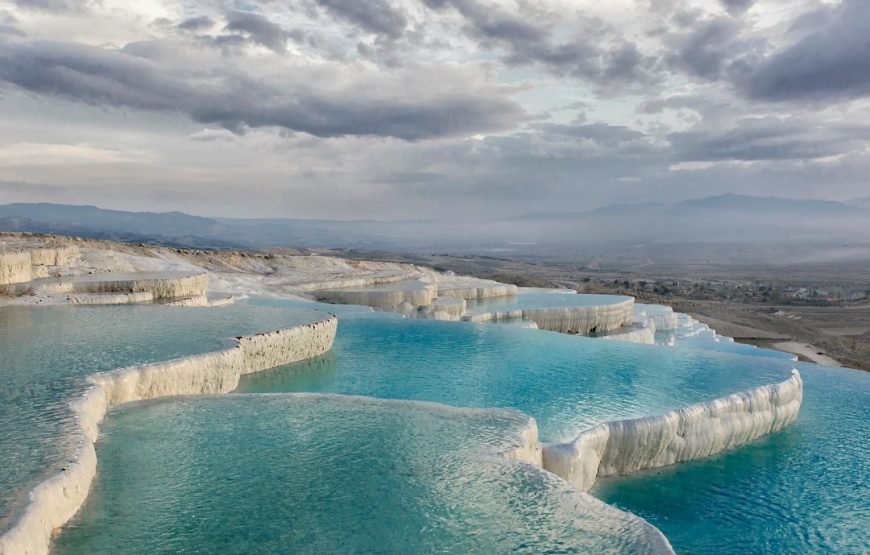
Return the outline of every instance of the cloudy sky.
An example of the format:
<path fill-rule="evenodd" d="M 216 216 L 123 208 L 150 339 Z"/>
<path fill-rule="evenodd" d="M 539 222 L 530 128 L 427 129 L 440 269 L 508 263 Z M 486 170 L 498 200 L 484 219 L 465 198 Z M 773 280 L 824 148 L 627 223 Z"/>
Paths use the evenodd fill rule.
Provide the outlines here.
<path fill-rule="evenodd" d="M 187 0 L 0 0 L 0 202 L 50 201 L 139 210 L 176 210 L 213 216 L 373 218 L 393 219 L 493 217 L 531 212 L 583 210 L 618 202 L 668 201 L 731 192 L 804 198 L 846 199 L 870 195 L 870 9 L 867 0 Z"/>

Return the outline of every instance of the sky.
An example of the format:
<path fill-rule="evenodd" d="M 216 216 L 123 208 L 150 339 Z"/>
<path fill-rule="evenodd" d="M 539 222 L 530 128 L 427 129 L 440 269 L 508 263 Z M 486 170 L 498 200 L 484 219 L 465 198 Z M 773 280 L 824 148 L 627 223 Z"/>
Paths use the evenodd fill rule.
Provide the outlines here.
<path fill-rule="evenodd" d="M 56 202 L 132 210 L 179 211 L 210 216 L 374 219 L 482 219 L 551 211 L 581 211 L 616 203 L 672 201 L 726 193 L 839 200 L 870 196 L 870 7 L 865 0 L 395 0 L 0 0 L 0 202 Z"/>

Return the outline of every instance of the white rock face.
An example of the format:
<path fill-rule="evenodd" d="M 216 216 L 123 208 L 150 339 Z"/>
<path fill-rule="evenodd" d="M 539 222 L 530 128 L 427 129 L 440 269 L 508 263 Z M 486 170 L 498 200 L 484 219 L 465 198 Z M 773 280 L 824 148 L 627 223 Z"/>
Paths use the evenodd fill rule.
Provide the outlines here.
<path fill-rule="evenodd" d="M 342 289 L 330 289 L 314 291 L 314 295 L 318 300 L 331 303 L 350 304 L 368 306 L 382 310 L 410 313 L 420 307 L 431 305 L 437 296 L 437 286 L 421 282 L 414 281 L 398 283 L 393 288 L 388 285 Z"/>
<path fill-rule="evenodd" d="M 77 450 L 72 461 L 58 474 L 37 486 L 31 493 L 30 502 L 18 522 L 0 538 L 0 555 L 40 555 L 48 553 L 52 533 L 70 520 L 84 503 L 96 472 L 97 460 L 94 446 L 99 434 L 99 424 L 111 406 L 133 401 L 179 395 L 227 393 L 236 388 L 242 375 L 320 355 L 331 349 L 334 341 L 338 320 L 333 316 L 322 321 L 271 332 L 239 337 L 235 347 L 221 351 L 187 357 L 166 362 L 136 366 L 91 376 L 90 381 L 95 385 L 72 405 L 80 427 Z"/>
<path fill-rule="evenodd" d="M 485 280 L 476 280 L 476 282 L 467 284 L 450 282 L 438 284 L 438 297 L 446 297 L 459 298 L 467 300 L 473 300 L 516 295 L 518 293 L 518 289 L 515 285 L 505 284 L 493 281 Z"/>
<path fill-rule="evenodd" d="M 544 468 L 558 475 L 579 489 L 586 491 L 593 485 L 597 477 L 625 474 L 705 457 L 743 445 L 790 425 L 797 417 L 802 401 L 802 380 L 797 370 L 793 370 L 790 378 L 786 381 L 702 403 L 654 417 L 606 422 L 582 433 L 570 442 L 545 446 L 543 454 Z"/>
<path fill-rule="evenodd" d="M 620 341 L 651 345 L 655 345 L 655 338 L 656 328 L 651 324 L 645 327 L 636 325 L 628 327 L 624 327 L 606 335 L 598 336 L 597 339 L 612 341 Z"/>
<path fill-rule="evenodd" d="M 467 321 L 478 322 L 505 320 L 524 319 L 533 321 L 539 329 L 571 334 L 586 334 L 600 332 L 608 332 L 616 330 L 632 320 L 632 313 L 634 302 L 633 297 L 620 302 L 595 306 L 577 306 L 571 307 L 518 309 L 481 313 L 466 317 Z"/>
<path fill-rule="evenodd" d="M 533 418 L 529 418 L 529 423 L 522 431 L 520 435 L 520 443 L 512 450 L 504 454 L 507 458 L 535 466 L 540 468 L 543 464 L 541 446 L 539 442 L 539 434 L 536 422 Z"/>
<path fill-rule="evenodd" d="M 635 304 L 635 320 L 639 323 L 645 323 L 649 325 L 654 325 L 656 331 L 668 331 L 675 330 L 679 325 L 679 317 L 672 307 L 663 305 Z"/>
<path fill-rule="evenodd" d="M 23 283 L 31 281 L 32 277 L 32 265 L 30 253 L 25 251 L 14 251 L 12 252 L 0 252 L 0 285 Z"/>
<path fill-rule="evenodd" d="M 65 245 L 61 246 L 49 246 L 37 248 L 30 250 L 32 265 L 53 266 L 71 266 L 79 259 L 80 251 L 76 245 Z"/>
<path fill-rule="evenodd" d="M 49 246 L 34 248 L 21 249 L 14 251 L 0 253 L 0 285 L 27 283 L 34 279 L 48 276 L 53 268 L 74 263 L 79 258 L 79 249 L 73 245 L 63 245 L 61 246 Z"/>
<path fill-rule="evenodd" d="M 417 318 L 450 321 L 459 321 L 465 312 L 467 307 L 466 299 L 449 297 L 443 298 L 440 297 L 434 300 L 432 304 L 420 308 L 413 316 Z"/>
<path fill-rule="evenodd" d="M 208 286 L 209 278 L 207 273 L 195 273 L 163 276 L 151 274 L 116 276 L 108 273 L 84 276 L 88 279 L 73 277 L 34 283 L 31 289 L 34 293 L 41 295 L 74 294 L 90 294 L 95 295 L 123 293 L 128 294 L 149 293 L 155 302 L 205 297 Z M 192 303 L 191 306 L 203 306 L 205 305 Z"/>
<path fill-rule="evenodd" d="M 616 535 L 627 540 L 627 545 L 631 545 L 631 553 L 650 553 L 666 555 L 674 555 L 674 550 L 663 533 L 642 518 L 607 504 L 587 493 L 575 490 L 563 482 L 558 487 L 567 494 L 559 499 L 564 511 L 576 514 L 584 521 L 584 528 L 591 533 L 600 533 L 603 537 Z M 520 432 L 514 443 L 506 451 L 498 453 L 510 460 L 540 468 L 542 464 L 542 452 L 535 420 L 529 416 L 528 423 Z M 559 480 L 546 473 L 541 479 Z"/>
<path fill-rule="evenodd" d="M 384 271 L 380 272 L 372 272 L 361 275 L 353 275 L 344 277 L 332 278 L 324 276 L 322 280 L 316 281 L 293 284 L 293 288 L 305 291 L 351 288 L 354 287 L 363 287 L 388 284 L 417 279 L 421 276 L 421 273 L 416 271 Z M 327 257 L 316 257 L 316 261 L 320 262 L 326 260 L 331 260 Z M 308 257 L 295 257 L 298 258 L 310 258 Z"/>

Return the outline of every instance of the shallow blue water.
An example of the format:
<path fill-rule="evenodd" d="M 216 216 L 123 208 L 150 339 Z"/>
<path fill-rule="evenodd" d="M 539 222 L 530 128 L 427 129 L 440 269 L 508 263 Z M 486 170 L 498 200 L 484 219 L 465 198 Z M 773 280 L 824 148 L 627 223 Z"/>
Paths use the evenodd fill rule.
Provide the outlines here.
<path fill-rule="evenodd" d="M 551 308 L 585 306 L 593 306 L 613 304 L 629 300 L 627 296 L 609 295 L 577 294 L 548 292 L 523 292 L 517 295 L 484 299 L 467 302 L 467 315 L 472 315 L 489 312 L 538 308 Z"/>
<path fill-rule="evenodd" d="M 145 403 L 113 411 L 98 447 L 101 470 L 86 506 L 55 543 L 55 554 L 262 553 L 643 553 L 649 550 L 597 502 L 577 493 L 550 474 L 490 455 L 508 445 L 528 419 L 515 411 L 469 411 L 414 403 L 303 395 L 238 395 Z"/>
<path fill-rule="evenodd" d="M 607 502 L 644 517 L 664 532 L 679 554 L 742 553 L 870 553 L 870 483 L 867 478 L 870 467 L 870 374 L 860 371 L 798 363 L 805 384 L 803 404 L 797 422 L 788 428 L 750 445 L 719 456 L 633 476 L 603 481 L 594 493 Z"/>
<path fill-rule="evenodd" d="M 544 440 L 566 439 L 603 420 L 650 415 L 787 378 L 792 364 L 762 357 L 739 357 L 720 353 L 686 349 L 680 350 L 599 340 L 529 329 L 462 322 L 443 322 L 371 317 L 361 319 L 348 315 L 341 319 L 334 349 L 323 357 L 243 377 L 239 392 L 324 392 L 440 402 L 457 406 L 515 408 L 535 417 Z"/>
<path fill-rule="evenodd" d="M 69 433 L 75 426 L 68 404 L 87 387 L 86 378 L 90 374 L 135 364 L 167 360 L 182 356 L 206 352 L 227 346 L 234 335 L 274 329 L 321 318 L 323 312 L 243 305 L 214 308 L 180 308 L 152 305 L 100 307 L 0 307 L 0 452 L 0 530 L 7 526 L 12 515 L 21 505 L 31 487 L 57 470 L 67 458 Z"/>
<path fill-rule="evenodd" d="M 539 474 L 519 476 L 500 468 L 491 474 L 470 472 L 467 466 L 446 466 L 453 474 L 439 475 L 432 429 L 403 412 L 304 413 L 279 402 L 268 408 L 262 400 L 292 396 L 236 397 L 168 401 L 124 407 L 104 424 L 108 440 L 98 444 L 101 468 L 94 494 L 74 529 L 61 535 L 60 553 L 159 552 L 216 552 L 285 551 L 288 540 L 308 551 L 330 551 L 329 541 L 357 542 L 363 552 L 375 545 L 422 545 L 428 534 L 453 551 L 558 550 L 570 539 L 592 552 L 588 530 L 577 536 L 575 517 L 564 516 L 565 492 L 551 498 L 552 483 L 541 485 Z M 241 391 L 338 392 L 397 399 L 433 400 L 463 407 L 514 407 L 536 417 L 544 439 L 562 439 L 602 420 L 653 414 L 785 378 L 793 363 L 759 349 L 736 350 L 753 356 L 710 351 L 718 346 L 699 341 L 672 348 L 615 343 L 511 327 L 409 320 L 363 308 L 255 298 L 244 305 L 211 309 L 155 307 L 86 307 L 0 309 L 0 373 L 9 379 L 0 388 L 0 413 L 13 435 L 0 434 L 0 509 L 13 506 L 16 495 L 62 461 L 68 400 L 84 386 L 83 376 L 96 371 L 212 350 L 221 345 L 219 338 L 298 323 L 289 308 L 324 308 L 342 315 L 335 349 L 323 357 L 246 377 Z M 804 407 L 796 426 L 758 443 L 719 457 L 601 485 L 599 495 L 647 518 L 663 530 L 681 553 L 868 552 L 861 526 L 870 516 L 865 498 L 868 457 L 868 374 L 801 365 L 806 385 Z M 459 453 L 467 446 L 496 436 L 459 418 L 459 429 L 438 428 Z M 299 516 L 300 496 L 309 491 L 341 492 L 343 486 L 354 492 Z M 386 457 L 384 447 L 394 447 L 391 427 L 411 436 L 421 445 Z M 400 492 L 370 491 L 383 476 L 398 480 Z M 362 464 L 344 458 L 335 445 L 356 443 Z M 544 501 L 517 517 L 517 499 Z M 376 527 L 364 517 L 384 513 L 390 526 Z M 319 466 L 318 453 L 324 453 L 323 474 L 311 476 L 309 466 Z M 269 487 L 271 477 L 288 484 L 286 489 Z M 458 490 L 472 494 L 459 500 L 445 496 Z M 340 482 L 331 482 L 340 467 L 349 470 Z M 336 525 L 321 522 L 328 513 L 336 516 Z M 411 478 L 424 475 L 425 489 Z M 311 426 L 295 426 L 293 417 Z M 544 525 L 540 536 L 529 531 Z M 402 529 L 403 517 L 414 525 Z M 387 514 L 396 505 L 402 514 Z M 455 527 L 466 522 L 477 528 Z"/>

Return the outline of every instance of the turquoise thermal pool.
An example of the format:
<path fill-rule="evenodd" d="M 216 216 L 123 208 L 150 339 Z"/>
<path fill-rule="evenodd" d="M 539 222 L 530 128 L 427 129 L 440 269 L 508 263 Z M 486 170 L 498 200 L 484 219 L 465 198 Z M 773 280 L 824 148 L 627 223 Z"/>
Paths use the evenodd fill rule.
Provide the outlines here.
<path fill-rule="evenodd" d="M 747 446 L 709 458 L 631 476 L 606 479 L 593 492 L 604 501 L 645 518 L 665 533 L 679 554 L 722 553 L 870 553 L 870 537 L 867 533 L 870 514 L 866 469 L 870 467 L 870 413 L 870 375 L 861 371 L 798 363 L 805 387 L 803 404 L 797 421 L 791 426 Z"/>
<path fill-rule="evenodd" d="M 800 364 L 806 385 L 806 404 L 793 426 L 752 444 L 712 458 L 599 482 L 593 493 L 627 513 L 603 504 L 547 472 L 505 457 L 518 448 L 533 416 L 543 441 L 564 441 L 602 421 L 653 415 L 786 379 L 795 365 L 788 356 L 735 343 L 683 325 L 664 346 L 637 345 L 508 326 L 410 319 L 365 308 L 255 297 L 239 305 L 211 309 L 156 306 L 0 308 L 0 373 L 8 378 L 0 389 L 0 413 L 11 432 L 0 437 L 0 507 L 6 527 L 31 487 L 65 463 L 71 422 L 68 403 L 84 391 L 89 374 L 139 363 L 154 362 L 226 347 L 230 337 L 320 320 L 327 311 L 340 314 L 334 349 L 320 357 L 244 376 L 235 395 L 171 398 L 116 406 L 101 427 L 98 473 L 85 506 L 53 544 L 55 553 L 95 553 L 335 551 L 347 546 L 358 552 L 667 552 L 667 542 L 635 513 L 665 532 L 679 553 L 867 551 L 859 526 L 870 515 L 860 474 L 847 469 L 868 464 L 867 429 L 866 413 L 870 375 Z M 572 295 L 526 293 L 517 297 L 576 297 Z"/>
<path fill-rule="evenodd" d="M 377 317 L 359 318 L 349 315 L 342 317 L 333 351 L 319 358 L 245 376 L 240 385 L 239 392 L 321 392 L 440 402 L 456 406 L 515 408 L 536 418 L 542 439 L 549 441 L 568 439 L 603 420 L 647 416 L 788 378 L 792 363 L 764 357 L 743 357 L 693 349 L 672 349 L 601 340 L 509 326 Z"/>
<path fill-rule="evenodd" d="M 166 360 L 228 347 L 233 336 L 280 328 L 321 319 L 325 313 L 318 311 L 242 304 L 217 308 L 179 308 L 153 305 L 102 307 L 0 307 L 0 421 L 4 424 L 0 438 L 0 531 L 8 527 L 10 520 L 22 506 L 30 489 L 48 476 L 56 473 L 69 457 L 69 437 L 76 425 L 69 403 L 78 398 L 88 385 L 86 378 L 90 374 L 132 365 Z"/>
<path fill-rule="evenodd" d="M 554 476 L 529 465 L 510 462 L 503 454 L 519 447 L 530 418 L 515 411 L 462 409 L 411 402 L 392 402 L 350 397 L 297 394 L 187 398 L 120 407 L 103 427 L 105 435 L 98 448 L 101 472 L 87 504 L 55 544 L 57 554 L 248 553 L 547 553 L 657 553 L 665 544 L 658 532 L 641 521 L 574 490 Z"/>

